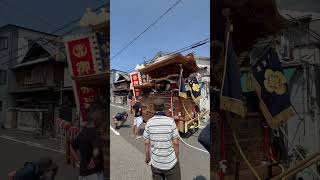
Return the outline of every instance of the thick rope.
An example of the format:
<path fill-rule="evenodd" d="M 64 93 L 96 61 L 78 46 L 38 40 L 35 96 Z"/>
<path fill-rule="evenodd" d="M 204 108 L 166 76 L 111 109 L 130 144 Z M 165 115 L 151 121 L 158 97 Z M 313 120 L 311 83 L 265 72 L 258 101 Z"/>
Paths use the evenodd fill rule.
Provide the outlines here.
<path fill-rule="evenodd" d="M 184 101 L 180 101 L 182 102 L 182 105 L 185 111 L 190 119 L 191 121 L 193 119 L 189 113 L 188 112 L 183 102 Z"/>
<path fill-rule="evenodd" d="M 261 176 L 260 178 L 259 176 L 255 169 L 254 169 L 246 157 L 241 148 L 235 134 L 233 130 L 232 131 L 233 137 L 235 141 L 237 147 L 242 157 L 247 165 L 253 173 L 258 180 L 262 180 Z"/>

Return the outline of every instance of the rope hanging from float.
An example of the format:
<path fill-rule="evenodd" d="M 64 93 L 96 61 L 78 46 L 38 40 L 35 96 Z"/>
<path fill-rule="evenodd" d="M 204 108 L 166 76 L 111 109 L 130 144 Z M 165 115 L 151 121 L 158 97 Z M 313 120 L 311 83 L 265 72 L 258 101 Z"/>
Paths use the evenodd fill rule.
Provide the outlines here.
<path fill-rule="evenodd" d="M 182 105 L 184 109 L 184 110 L 190 119 L 190 120 L 193 119 L 187 110 L 183 101 L 182 100 Z"/>
<path fill-rule="evenodd" d="M 232 134 L 236 144 L 237 149 L 239 150 L 240 154 L 249 168 L 253 173 L 258 180 L 262 180 L 262 179 L 258 174 L 257 172 L 250 163 L 246 157 L 240 146 L 237 138 L 232 128 Z"/>

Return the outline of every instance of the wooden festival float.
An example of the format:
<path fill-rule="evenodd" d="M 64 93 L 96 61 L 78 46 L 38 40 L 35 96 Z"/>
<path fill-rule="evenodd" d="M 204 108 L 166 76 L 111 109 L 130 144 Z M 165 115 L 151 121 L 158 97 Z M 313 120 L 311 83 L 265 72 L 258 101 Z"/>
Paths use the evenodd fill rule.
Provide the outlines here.
<path fill-rule="evenodd" d="M 86 126 L 87 116 L 87 110 L 92 106 L 102 108 L 106 108 L 106 101 L 109 88 L 107 89 L 109 77 L 108 73 L 109 69 L 109 57 L 110 27 L 109 14 L 105 8 L 102 8 L 99 14 L 94 13 L 89 8 L 80 21 L 80 25 L 89 29 L 89 33 L 68 36 L 64 38 L 65 46 L 68 59 L 68 64 L 72 80 L 72 84 L 77 108 L 79 115 L 80 127 L 75 125 L 60 118 L 56 119 L 56 124 L 64 136 L 65 140 L 66 164 L 72 164 L 74 168 L 76 165 L 70 153 L 70 142 L 79 134 L 81 127 Z M 102 148 L 104 164 L 104 175 L 108 180 L 110 176 L 109 137 L 109 129 L 107 125 L 107 118 L 101 127 L 98 127 L 98 131 L 102 142 Z"/>
<path fill-rule="evenodd" d="M 203 112 L 199 112 L 198 108 L 197 108 L 200 97 L 192 97 L 191 92 L 192 85 L 189 85 L 185 80 L 191 78 L 192 74 L 198 71 L 198 67 L 192 53 L 185 56 L 178 53 L 163 56 L 158 58 L 151 63 L 137 69 L 140 72 L 131 74 L 131 77 L 135 96 L 142 96 L 143 116 L 144 121 L 146 121 L 154 115 L 153 103 L 154 99 L 159 98 L 163 99 L 165 102 L 165 112 L 168 117 L 172 117 L 176 122 L 179 132 L 183 135 L 189 135 L 196 131 L 201 123 L 203 117 L 209 113 L 209 109 Z M 185 95 L 179 97 L 179 91 L 181 84 L 185 85 L 186 89 Z M 200 92 L 199 86 L 197 90 Z"/>
<path fill-rule="evenodd" d="M 233 46 L 237 57 L 237 63 L 240 67 L 242 86 L 243 91 L 242 95 L 245 99 L 246 112 L 244 117 L 239 116 L 225 111 L 219 108 L 220 102 L 213 105 L 214 111 L 211 111 L 211 121 L 216 124 L 215 129 L 211 129 L 213 142 L 213 147 L 211 151 L 211 176 L 214 179 L 227 179 L 234 180 L 243 179 L 251 180 L 259 179 L 253 174 L 256 173 L 265 179 L 279 179 L 291 177 L 300 170 L 307 167 L 312 163 L 319 161 L 320 154 L 314 154 L 299 162 L 295 166 L 288 169 L 287 166 L 276 157 L 270 157 L 271 137 L 271 133 L 274 127 L 269 126 L 261 112 L 257 95 L 253 92 L 243 90 L 250 87 L 251 82 L 248 74 L 251 68 L 249 60 L 248 53 L 253 47 L 257 43 L 258 39 L 269 37 L 275 35 L 285 28 L 288 22 L 279 13 L 276 4 L 274 0 L 264 0 L 260 1 L 250 0 L 241 0 L 236 2 L 231 0 L 217 0 L 215 6 L 217 7 L 214 13 L 215 18 L 214 29 L 214 34 L 213 55 L 214 65 L 211 70 L 212 83 L 217 90 L 215 96 L 219 99 L 221 87 L 222 87 L 225 62 L 225 45 L 227 34 L 227 27 L 233 26 L 232 35 Z"/>

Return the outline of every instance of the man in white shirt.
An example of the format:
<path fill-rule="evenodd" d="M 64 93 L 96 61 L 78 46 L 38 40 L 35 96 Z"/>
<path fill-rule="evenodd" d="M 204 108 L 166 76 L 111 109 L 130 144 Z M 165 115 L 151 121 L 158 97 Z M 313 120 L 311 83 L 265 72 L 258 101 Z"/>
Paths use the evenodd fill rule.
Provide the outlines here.
<path fill-rule="evenodd" d="M 145 162 L 148 163 L 151 161 L 151 167 L 153 180 L 181 180 L 181 175 L 179 161 L 179 141 L 178 139 L 179 135 L 174 119 L 166 116 L 164 112 L 164 101 L 161 99 L 156 99 L 154 102 L 154 106 L 155 114 L 152 118 L 148 120 L 144 131 L 143 136 L 145 140 Z"/>

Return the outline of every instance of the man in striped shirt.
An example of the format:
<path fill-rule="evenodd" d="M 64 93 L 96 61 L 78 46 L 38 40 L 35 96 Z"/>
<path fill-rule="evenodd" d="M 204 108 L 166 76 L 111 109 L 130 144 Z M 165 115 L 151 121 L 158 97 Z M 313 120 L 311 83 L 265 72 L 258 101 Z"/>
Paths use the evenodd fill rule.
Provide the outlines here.
<path fill-rule="evenodd" d="M 148 163 L 151 161 L 151 167 L 153 180 L 180 180 L 181 178 L 180 168 L 179 161 L 179 142 L 178 138 L 179 136 L 177 128 L 175 122 L 172 118 L 165 116 L 164 109 L 164 101 L 161 99 L 156 99 L 154 102 L 155 115 L 147 121 L 143 135 L 145 142 L 145 162 Z"/>

